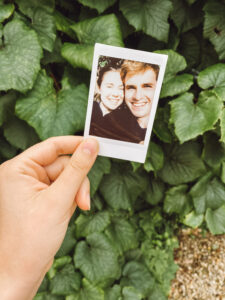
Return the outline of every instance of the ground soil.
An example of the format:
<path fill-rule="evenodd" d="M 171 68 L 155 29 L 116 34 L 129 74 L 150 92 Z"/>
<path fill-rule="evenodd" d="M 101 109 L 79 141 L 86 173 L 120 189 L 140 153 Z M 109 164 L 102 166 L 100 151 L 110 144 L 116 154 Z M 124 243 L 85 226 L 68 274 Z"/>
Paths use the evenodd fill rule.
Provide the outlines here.
<path fill-rule="evenodd" d="M 220 235 L 214 236 L 209 233 L 203 233 L 201 229 L 191 230 L 193 229 L 182 229 L 179 235 L 180 247 L 175 250 L 175 262 L 179 265 L 179 269 L 176 274 L 176 278 L 172 282 L 169 298 L 171 300 L 225 300 L 225 235 Z"/>

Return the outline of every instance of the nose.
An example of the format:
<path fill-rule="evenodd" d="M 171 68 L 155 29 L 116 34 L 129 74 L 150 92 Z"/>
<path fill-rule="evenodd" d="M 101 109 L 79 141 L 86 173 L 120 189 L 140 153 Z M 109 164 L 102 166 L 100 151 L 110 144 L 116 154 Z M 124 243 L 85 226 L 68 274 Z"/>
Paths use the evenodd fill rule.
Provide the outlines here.
<path fill-rule="evenodd" d="M 141 100 L 143 97 L 143 92 L 142 88 L 139 88 L 139 86 L 136 90 L 135 96 L 136 100 Z"/>
<path fill-rule="evenodd" d="M 112 94 L 114 97 L 118 97 L 119 96 L 119 92 L 118 89 L 113 89 Z"/>

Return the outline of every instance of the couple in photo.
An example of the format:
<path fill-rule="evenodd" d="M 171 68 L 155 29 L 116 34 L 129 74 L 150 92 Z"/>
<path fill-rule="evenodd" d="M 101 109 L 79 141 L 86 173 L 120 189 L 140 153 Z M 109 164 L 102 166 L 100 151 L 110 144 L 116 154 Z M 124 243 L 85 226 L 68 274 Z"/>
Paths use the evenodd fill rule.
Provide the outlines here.
<path fill-rule="evenodd" d="M 143 143 L 144 141 L 147 128 L 159 71 L 159 66 L 157 65 L 140 62 L 109 57 L 100 56 L 98 66 L 98 70 L 95 95 L 92 112 L 90 128 L 90 135 L 106 138 L 135 143 Z"/>

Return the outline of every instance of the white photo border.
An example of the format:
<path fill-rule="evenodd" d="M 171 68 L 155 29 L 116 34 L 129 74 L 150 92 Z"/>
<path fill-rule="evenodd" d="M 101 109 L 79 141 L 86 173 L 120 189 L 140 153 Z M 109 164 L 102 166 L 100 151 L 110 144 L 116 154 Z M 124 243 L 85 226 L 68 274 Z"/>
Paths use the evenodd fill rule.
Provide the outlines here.
<path fill-rule="evenodd" d="M 144 62 L 146 63 L 159 65 L 159 72 L 155 91 L 149 118 L 149 120 L 144 142 L 144 144 L 139 144 L 128 142 L 103 138 L 97 136 L 92 136 L 99 141 L 99 155 L 114 158 L 128 160 L 143 163 L 145 162 L 154 120 L 159 98 L 161 88 L 166 67 L 168 57 L 167 55 L 154 53 L 131 49 L 95 43 L 94 53 L 90 85 L 86 118 L 84 134 L 84 137 L 91 137 L 92 135 L 89 134 L 90 126 L 93 104 L 94 96 L 96 85 L 98 62 L 100 56 L 104 56 L 113 57 L 121 59 Z"/>

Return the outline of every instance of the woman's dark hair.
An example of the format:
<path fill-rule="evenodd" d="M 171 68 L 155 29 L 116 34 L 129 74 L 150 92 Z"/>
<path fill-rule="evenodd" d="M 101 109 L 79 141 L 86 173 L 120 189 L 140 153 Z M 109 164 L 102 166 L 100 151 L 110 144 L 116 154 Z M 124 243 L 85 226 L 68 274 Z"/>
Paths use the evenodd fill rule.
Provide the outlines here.
<path fill-rule="evenodd" d="M 97 83 L 100 88 L 102 81 L 102 80 L 105 73 L 109 71 L 116 71 L 120 69 L 123 62 L 123 60 L 121 59 L 111 57 L 101 56 L 99 57 L 98 68 L 98 76 Z"/>

